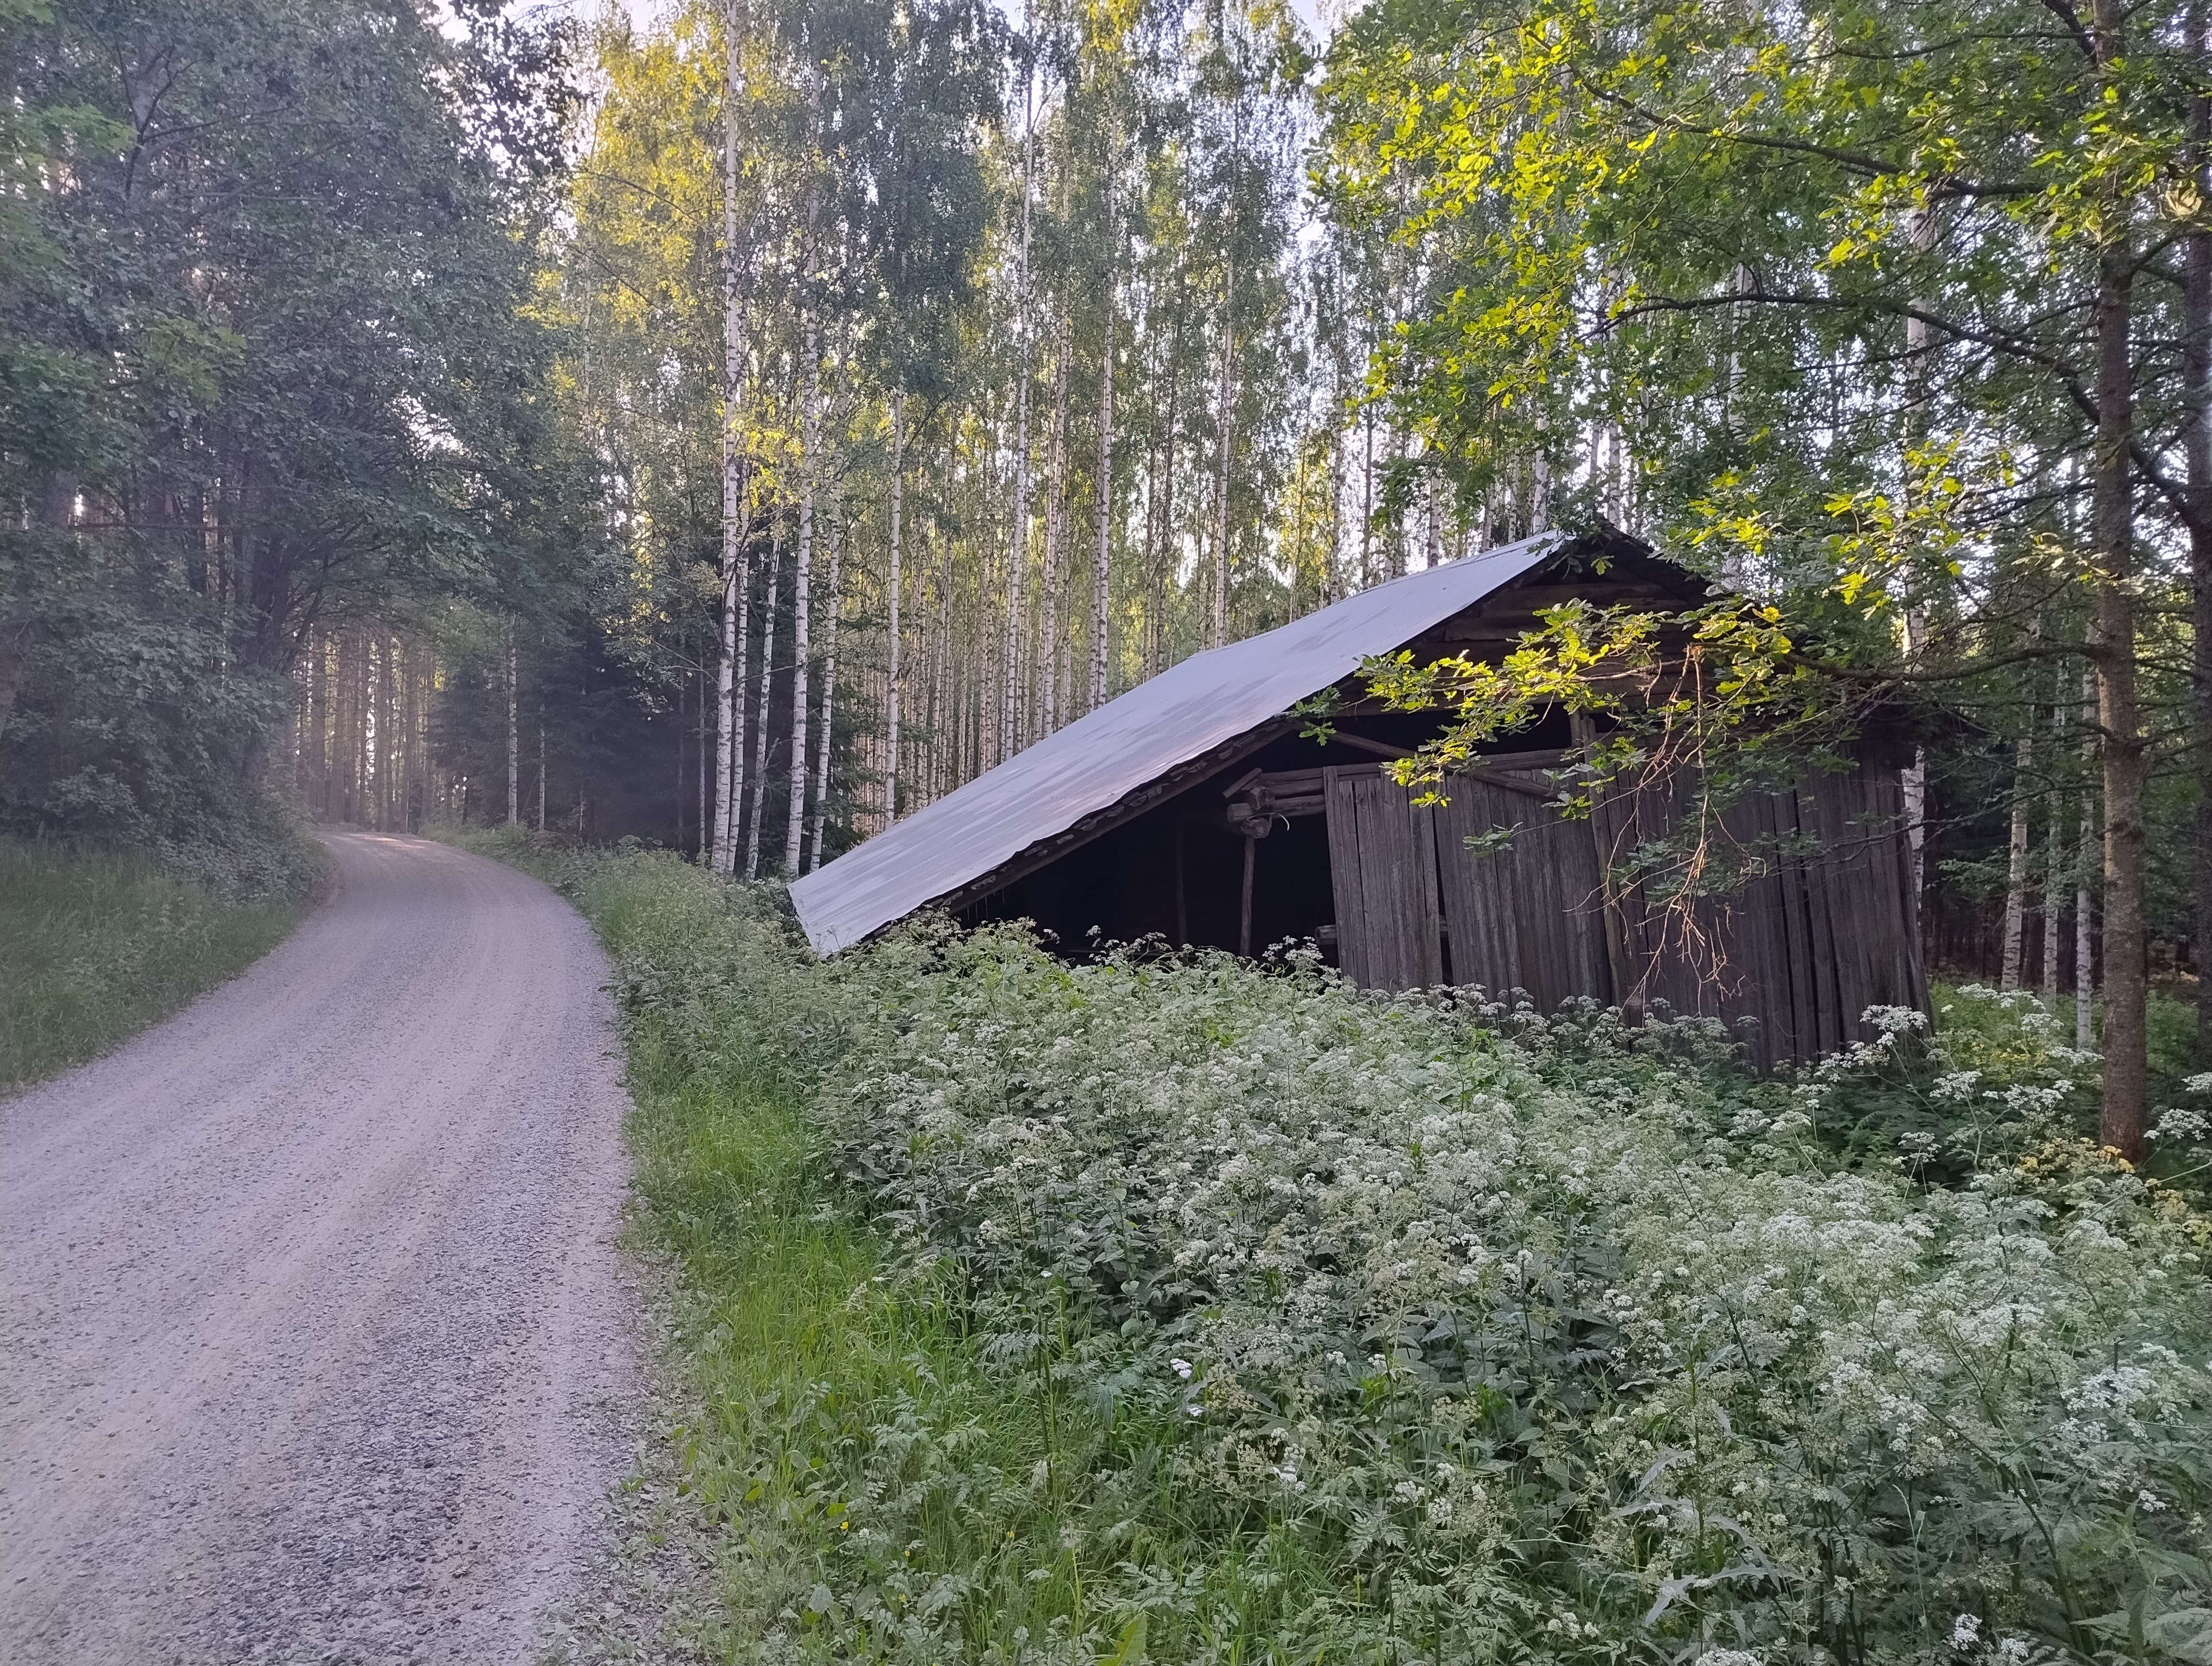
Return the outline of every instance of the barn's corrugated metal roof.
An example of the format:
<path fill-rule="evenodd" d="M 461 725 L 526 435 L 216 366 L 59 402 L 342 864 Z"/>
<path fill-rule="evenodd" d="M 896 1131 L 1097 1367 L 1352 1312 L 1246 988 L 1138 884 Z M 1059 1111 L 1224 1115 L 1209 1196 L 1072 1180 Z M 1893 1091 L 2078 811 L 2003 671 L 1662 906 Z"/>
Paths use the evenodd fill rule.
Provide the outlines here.
<path fill-rule="evenodd" d="M 793 884 L 789 891 L 810 942 L 823 954 L 845 948 L 927 904 L 945 898 L 1164 775 L 1252 730 L 1353 672 L 1365 657 L 1396 649 L 1537 565 L 1565 539 L 1550 533 L 1394 580 L 1261 635 L 1194 655 L 1041 741 Z"/>

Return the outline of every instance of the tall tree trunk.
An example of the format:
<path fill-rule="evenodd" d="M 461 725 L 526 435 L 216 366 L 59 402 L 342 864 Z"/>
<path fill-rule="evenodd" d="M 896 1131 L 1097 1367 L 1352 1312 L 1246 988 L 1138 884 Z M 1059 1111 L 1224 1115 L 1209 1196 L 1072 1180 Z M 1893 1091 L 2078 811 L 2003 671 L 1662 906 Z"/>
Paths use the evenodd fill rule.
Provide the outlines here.
<path fill-rule="evenodd" d="M 842 524 L 833 512 L 829 528 L 830 556 L 828 579 L 829 599 L 824 636 L 823 682 L 819 742 L 816 749 L 815 811 L 806 870 L 819 868 L 828 814 L 828 795 L 834 727 L 834 699 L 837 665 L 837 643 L 842 590 Z"/>
<path fill-rule="evenodd" d="M 2015 769 L 2009 834 L 2008 876 L 2003 913 L 2000 988 L 2008 993 L 2021 988 L 2030 838 L 2029 802 L 2026 790 L 2033 762 L 2033 712 L 2027 729 L 2018 739 L 2015 748 Z"/>
<path fill-rule="evenodd" d="M 1360 534 L 1360 588 L 1371 587 L 1374 582 L 1372 541 L 1374 509 L 1374 418 L 1371 405 L 1363 415 L 1363 463 L 1362 514 Z"/>
<path fill-rule="evenodd" d="M 1227 639 L 1230 573 L 1230 506 L 1231 435 L 1233 426 L 1234 301 L 1233 264 L 1230 264 L 1224 277 L 1222 353 L 1219 376 L 1218 455 L 1217 473 L 1214 581 L 1211 646 L 1222 647 Z"/>
<path fill-rule="evenodd" d="M 1037 733 L 1040 736 L 1052 733 L 1059 726 L 1060 645 L 1060 611 L 1064 521 L 1066 507 L 1067 396 L 1072 346 L 1070 318 L 1063 307 L 1056 325 L 1054 406 L 1050 423 L 1043 570 L 1041 592 L 1037 669 L 1042 707 Z"/>
<path fill-rule="evenodd" d="M 507 821 L 511 826 L 519 821 L 519 788 L 518 664 L 514 626 L 510 621 L 507 632 Z"/>
<path fill-rule="evenodd" d="M 799 875 L 807 785 L 811 561 L 815 497 L 819 480 L 818 344 L 815 323 L 809 318 L 803 334 L 806 358 L 801 417 L 802 478 L 794 576 L 791 755 L 784 869 L 793 879 Z"/>
<path fill-rule="evenodd" d="M 722 516 L 720 661 L 717 687 L 716 812 L 709 867 L 717 873 L 730 874 L 735 866 L 736 815 L 744 793 L 742 739 L 737 718 L 746 673 L 743 660 L 748 640 L 746 612 L 749 589 L 743 556 L 739 434 L 743 354 L 738 203 L 739 167 L 738 106 L 742 92 L 739 8 L 732 3 L 725 13 L 723 297 L 724 344 L 721 424 Z M 708 836 L 702 818 L 702 844 Z"/>
<path fill-rule="evenodd" d="M 2099 715 L 2103 753 L 2105 833 L 2103 1085 L 2099 1139 L 2132 1162 L 2143 1153 L 2147 1080 L 2147 989 L 2143 880 L 2144 742 L 2140 731 L 2136 683 L 2136 645 L 2132 592 L 2134 530 L 2130 448 L 2134 423 L 2130 356 L 2134 255 L 2124 184 L 2115 177 L 2106 201 L 2114 229 L 2100 254 L 2094 308 L 2096 443 L 2092 496 L 2094 544 L 2099 569 L 2096 603 Z M 2102 71 L 2116 76 L 2124 49 L 2124 0 L 2094 0 L 2092 29 Z"/>
<path fill-rule="evenodd" d="M 953 666 L 954 581 L 951 536 L 935 537 L 939 529 L 933 517 L 933 538 L 941 553 L 937 586 L 937 611 L 931 691 L 930 744 L 932 768 L 928 794 L 931 802 L 945 795 L 952 781 L 959 717 Z M 950 442 L 945 479 L 953 478 Z"/>
<path fill-rule="evenodd" d="M 1320 601 L 1325 608 L 1346 594 L 1342 567 L 1343 556 L 1342 517 L 1344 511 L 1344 455 L 1343 413 L 1340 378 L 1332 390 L 1331 412 L 1332 421 L 1329 460 L 1329 529 L 1325 554 L 1326 568 Z"/>
<path fill-rule="evenodd" d="M 1032 372 L 1030 332 L 1030 271 L 1034 119 L 1027 124 L 1022 187 L 1022 212 L 1016 283 L 1016 391 L 1013 445 L 1014 477 L 1011 521 L 1007 538 L 1006 607 L 999 720 L 999 757 L 1009 757 L 1023 744 L 1018 697 L 1022 627 L 1024 611 L 1024 582 L 1028 560 L 1030 468 L 1028 424 L 1030 387 Z"/>
<path fill-rule="evenodd" d="M 744 660 L 748 645 L 749 576 L 726 542 L 723 558 L 720 656 L 716 697 L 715 819 L 709 865 L 713 872 L 727 875 L 734 871 L 737 818 L 733 812 L 741 802 L 744 787 L 741 746 L 740 704 L 745 674 Z M 702 711 L 701 720 L 702 736 L 706 721 Z"/>
<path fill-rule="evenodd" d="M 330 811 L 328 783 L 328 735 L 331 687 L 329 638 L 319 634 L 312 639 L 309 670 L 308 725 L 311 737 L 307 751 L 307 800 L 318 818 L 328 820 Z"/>
<path fill-rule="evenodd" d="M 764 587 L 757 713 L 753 718 L 754 748 L 751 769 L 752 776 L 746 836 L 745 878 L 757 878 L 762 841 L 762 823 L 764 815 L 770 704 L 780 575 L 780 555 L 775 537 L 771 533 Z"/>
<path fill-rule="evenodd" d="M 2200 231 L 2185 240 L 2183 299 L 2184 396 L 2188 419 L 2184 438 L 2186 482 L 2185 520 L 2190 544 L 2194 647 L 2191 717 L 2199 796 L 2196 814 L 2193 954 L 2197 978 L 2197 1060 L 2201 1066 L 2212 1061 L 2212 233 Z M 2190 168 L 2201 200 L 2212 199 L 2212 97 L 2199 92 L 2190 99 Z M 2200 63 L 2212 57 L 2212 33 L 2208 33 L 2204 0 L 2197 0 L 2189 31 Z"/>
<path fill-rule="evenodd" d="M 2065 794 L 2053 790 L 2045 794 L 2048 822 L 2045 858 L 2045 883 L 2042 904 L 2043 925 L 2041 986 L 2045 1007 L 2055 1015 L 2059 994 L 2058 965 L 2061 949 L 2068 844 L 2065 824 Z M 2068 701 L 2067 671 L 2062 661 L 2052 711 L 2052 757 L 2055 767 L 2063 756 L 2066 736 Z"/>
<path fill-rule="evenodd" d="M 2097 800 L 2086 785 L 2081 789 L 2081 828 L 2075 851 L 2075 1045 L 2086 1053 L 2097 1044 L 2097 937 L 2092 922 L 2097 899 L 2089 892 L 2090 853 L 2097 849 Z M 2095 741 L 2084 741 L 2083 752 L 2094 752 Z M 2094 720 L 2094 706 L 2089 706 L 2088 717 Z"/>
<path fill-rule="evenodd" d="M 1103 325 L 1098 461 L 1094 484 L 1097 504 L 1097 534 L 1090 608 L 1088 709 L 1095 709 L 1105 703 L 1108 685 L 1111 533 L 1114 503 L 1113 472 L 1115 327 L 1116 306 L 1116 270 L 1114 216 L 1110 197 L 1107 217 L 1109 257 Z"/>
<path fill-rule="evenodd" d="M 884 786 L 884 825 L 890 826 L 897 820 L 902 724 L 902 542 L 903 416 L 903 389 L 893 391 L 891 404 L 892 439 L 890 487 L 889 589 L 889 661 L 886 698 L 887 766 Z"/>
<path fill-rule="evenodd" d="M 1148 599 L 1148 611 L 1153 621 L 1154 654 L 1150 669 L 1154 675 L 1166 668 L 1170 650 L 1167 599 L 1172 576 L 1180 566 L 1176 508 L 1177 483 L 1176 454 L 1179 435 L 1180 398 L 1183 385 L 1181 348 L 1185 334 L 1185 313 L 1177 308 L 1171 331 L 1167 370 L 1169 383 L 1163 441 L 1160 496 L 1159 551 L 1149 575 L 1153 593 Z"/>

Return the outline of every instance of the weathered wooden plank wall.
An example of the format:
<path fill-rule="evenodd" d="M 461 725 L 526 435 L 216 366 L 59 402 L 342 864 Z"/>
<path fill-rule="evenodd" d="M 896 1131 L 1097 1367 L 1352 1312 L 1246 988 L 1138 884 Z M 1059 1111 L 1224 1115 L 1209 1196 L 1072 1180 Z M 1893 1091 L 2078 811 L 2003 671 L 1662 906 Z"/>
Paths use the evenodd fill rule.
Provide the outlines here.
<path fill-rule="evenodd" d="M 1324 775 L 1341 967 L 1355 982 L 1383 988 L 1478 983 L 1496 995 L 1520 989 L 1546 1013 L 1580 994 L 1638 1008 L 1729 1021 L 1761 1065 L 1834 1050 L 1861 1036 L 1867 1006 L 1928 1003 L 1905 866 L 1901 793 L 1895 769 L 1869 765 L 1705 810 L 1690 781 L 1650 784 L 1601 801 L 1589 822 L 1565 822 L 1500 771 L 1454 781 L 1447 805 L 1421 809 L 1376 766 L 1330 769 Z M 1700 866 L 1687 877 L 1670 864 L 1639 879 L 1636 855 L 1701 813 Z M 1603 871 L 1612 873 L 1621 965 L 1608 953 Z M 1470 848 L 1468 841 L 1499 828 L 1517 830 L 1502 848 Z"/>
<path fill-rule="evenodd" d="M 1607 994 L 1609 985 L 1595 847 L 1588 824 L 1564 821 L 1534 797 L 1471 779 L 1453 783 L 1449 802 L 1435 810 L 1450 972 L 1454 983 L 1480 986 L 1495 996 L 1523 990 L 1538 1011 L 1549 1014 L 1575 994 Z M 1468 842 L 1497 830 L 1515 830 L 1503 848 L 1469 849 Z"/>
<path fill-rule="evenodd" d="M 1410 795 L 1371 764 L 1323 770 L 1323 795 L 1332 853 L 1332 881 L 1336 903 L 1340 965 L 1363 988 L 1426 988 L 1444 982 L 1438 890 L 1436 821 L 1431 811 L 1413 807 Z"/>
<path fill-rule="evenodd" d="M 1694 782 L 1680 780 L 1601 801 L 1593 818 L 1615 874 L 1631 872 L 1636 851 L 1656 839 L 1693 830 L 1702 837 L 1705 866 L 1687 897 L 1667 895 L 1684 877 L 1678 873 L 1619 886 L 1617 899 L 1638 984 L 1626 997 L 1647 1007 L 1662 1001 L 1673 1012 L 1757 1021 L 1747 1042 L 1762 1062 L 1833 1051 L 1862 1035 L 1862 1015 L 1869 1006 L 1925 1006 L 1927 999 L 1905 866 L 1902 797 L 1895 769 L 1864 765 L 1850 772 L 1808 777 L 1789 791 L 1740 799 L 1692 830 L 1685 823 L 1698 812 Z"/>

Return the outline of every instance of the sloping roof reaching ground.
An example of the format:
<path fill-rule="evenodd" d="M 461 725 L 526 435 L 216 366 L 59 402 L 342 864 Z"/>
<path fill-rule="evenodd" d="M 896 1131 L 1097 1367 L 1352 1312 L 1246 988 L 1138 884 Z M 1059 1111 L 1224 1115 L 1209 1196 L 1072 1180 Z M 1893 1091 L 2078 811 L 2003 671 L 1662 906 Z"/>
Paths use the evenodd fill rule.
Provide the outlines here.
<path fill-rule="evenodd" d="M 1262 635 L 1194 655 L 1069 725 L 793 884 L 789 892 L 812 946 L 825 955 L 853 945 L 927 904 L 977 894 L 979 884 L 1048 849 L 1069 847 L 1135 796 L 1153 802 L 1152 788 L 1200 763 L 1217 768 L 1237 744 L 1281 719 L 1291 706 L 1352 674 L 1366 657 L 1392 652 L 1527 572 L 1570 539 L 1560 532 L 1551 532 L 1387 582 Z"/>

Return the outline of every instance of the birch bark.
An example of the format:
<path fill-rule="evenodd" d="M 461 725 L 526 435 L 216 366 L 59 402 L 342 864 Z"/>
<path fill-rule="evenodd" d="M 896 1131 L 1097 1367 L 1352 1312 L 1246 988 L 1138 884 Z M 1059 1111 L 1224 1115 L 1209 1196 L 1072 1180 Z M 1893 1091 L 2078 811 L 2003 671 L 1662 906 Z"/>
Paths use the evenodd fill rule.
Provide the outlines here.
<path fill-rule="evenodd" d="M 803 331 L 805 362 L 801 415 L 802 473 L 794 575 L 791 756 L 784 863 L 784 873 L 794 878 L 801 872 L 802 841 L 808 781 L 808 729 L 811 563 L 815 499 L 819 475 L 819 345 L 816 323 L 810 316 Z"/>
<path fill-rule="evenodd" d="M 743 356 L 738 204 L 738 183 L 741 13 L 734 3 L 725 13 L 723 297 L 724 307 L 724 354 L 721 423 L 722 516 L 720 665 L 718 677 L 715 816 L 710 868 L 726 876 L 735 867 L 736 809 L 743 797 L 742 740 L 737 719 L 745 672 L 741 661 L 748 635 L 745 612 L 749 587 L 744 570 L 738 434 Z M 700 836 L 708 837 L 703 820 Z"/>
<path fill-rule="evenodd" d="M 2030 839 L 2029 803 L 2024 789 L 2033 768 L 2034 742 L 2032 725 L 2015 742 L 2015 769 L 2008 846 L 2008 879 L 2003 915 L 2000 987 L 2004 993 L 2016 991 L 2021 986 Z"/>
<path fill-rule="evenodd" d="M 1055 330 L 1054 393 L 1048 443 L 1048 492 L 1038 637 L 1037 672 L 1042 708 L 1037 729 L 1038 735 L 1051 733 L 1059 725 L 1060 613 L 1064 514 L 1066 505 L 1066 488 L 1067 395 L 1072 345 L 1069 317 L 1063 307 Z"/>
<path fill-rule="evenodd" d="M 1224 283 L 1222 351 L 1219 378 L 1218 460 L 1217 468 L 1214 584 L 1211 644 L 1218 648 L 1226 642 L 1230 574 L 1230 502 L 1231 428 L 1233 423 L 1232 370 L 1234 350 L 1233 263 Z"/>
<path fill-rule="evenodd" d="M 824 638 L 820 735 L 815 752 L 816 763 L 815 807 L 807 860 L 807 872 L 820 866 L 827 808 L 837 660 L 837 643 L 842 592 L 842 524 L 833 508 L 829 526 L 830 564 L 827 578 L 829 596 Z"/>
<path fill-rule="evenodd" d="M 1024 607 L 1024 581 L 1028 555 L 1030 470 L 1027 428 L 1031 369 L 1029 333 L 1032 173 L 1035 122 L 1031 119 L 1025 137 L 1022 192 L 1022 211 L 1016 283 L 1017 379 L 1013 444 L 1014 483 L 1007 544 L 1006 605 L 999 723 L 999 758 L 1011 757 L 1020 746 L 1017 696 L 1020 658 L 1020 632 Z"/>
<path fill-rule="evenodd" d="M 1115 327 L 1116 301 L 1113 213 L 1109 205 L 1109 262 L 1102 340 L 1101 400 L 1099 423 L 1100 449 L 1095 485 L 1097 499 L 1097 543 L 1091 582 L 1088 708 L 1096 709 L 1106 702 L 1110 597 L 1110 537 L 1114 498 L 1113 483 Z"/>
<path fill-rule="evenodd" d="M 514 627 L 510 621 L 507 632 L 507 821 L 511 826 L 519 821 L 519 776 L 520 757 L 518 713 L 518 666 Z M 362 743 L 363 757 L 366 762 L 368 744 L 366 727 L 364 723 Z"/>
<path fill-rule="evenodd" d="M 902 543 L 903 412 L 903 389 L 894 389 L 891 400 L 892 439 L 889 514 L 889 660 L 886 697 L 886 728 L 888 756 L 884 792 L 884 824 L 887 828 L 896 821 L 902 756 Z"/>
<path fill-rule="evenodd" d="M 2064 818 L 2065 797 L 2062 792 L 2046 793 L 2048 820 L 2045 860 L 2041 990 L 2045 1010 L 2056 1014 L 2059 991 L 2058 970 L 2067 867 Z M 2063 756 L 2067 727 L 2066 672 L 2062 665 L 2052 713 L 2051 734 L 2053 763 Z"/>
<path fill-rule="evenodd" d="M 761 828 L 764 812 L 769 722 L 780 574 L 780 552 L 775 537 L 771 533 L 762 611 L 761 656 L 757 716 L 753 721 L 754 745 L 749 813 L 747 817 L 745 874 L 748 880 L 757 877 L 761 843 Z"/>

